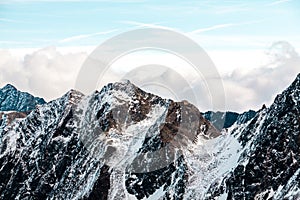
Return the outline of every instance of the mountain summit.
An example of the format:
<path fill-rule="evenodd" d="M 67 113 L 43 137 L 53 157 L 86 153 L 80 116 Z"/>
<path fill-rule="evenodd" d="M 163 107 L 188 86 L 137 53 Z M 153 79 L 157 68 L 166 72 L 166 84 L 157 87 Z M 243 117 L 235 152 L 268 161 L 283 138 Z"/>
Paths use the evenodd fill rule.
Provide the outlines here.
<path fill-rule="evenodd" d="M 26 92 L 21 92 L 16 89 L 13 85 L 9 84 L 7 84 L 7 85 L 0 89 L 0 111 L 13 111 L 24 112 L 34 110 L 36 105 L 46 103 L 44 99 L 32 96 L 32 95 Z"/>
<path fill-rule="evenodd" d="M 5 127 L 1 133 L 0 153 L 0 174 L 1 178 L 0 185 L 1 199 L 115 199 L 159 197 L 182 198 L 186 189 L 187 180 L 189 176 L 186 157 L 193 151 L 193 147 L 202 142 L 219 136 L 220 132 L 211 125 L 200 113 L 196 107 L 186 101 L 176 102 L 147 93 L 129 82 L 107 84 L 101 91 L 85 96 L 79 92 L 72 90 L 61 98 L 42 105 L 33 110 L 27 117 Z"/>

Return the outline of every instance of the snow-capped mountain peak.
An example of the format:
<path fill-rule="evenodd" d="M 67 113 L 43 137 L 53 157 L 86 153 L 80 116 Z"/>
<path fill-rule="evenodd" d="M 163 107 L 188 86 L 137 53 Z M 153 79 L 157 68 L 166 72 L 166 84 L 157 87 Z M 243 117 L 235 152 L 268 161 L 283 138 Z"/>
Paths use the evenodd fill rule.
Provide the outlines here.
<path fill-rule="evenodd" d="M 107 85 L 99 92 L 86 96 L 72 89 L 61 98 L 39 106 L 29 114 L 26 118 L 5 127 L 1 135 L 1 148 L 0 163 L 3 167 L 0 171 L 2 179 L 0 187 L 1 198 L 35 198 L 40 199 L 51 198 L 81 199 L 106 198 L 113 199 L 136 198 L 136 199 L 162 197 L 178 198 L 182 197 L 188 175 L 187 170 L 188 165 L 185 160 L 188 152 L 193 151 L 197 143 L 221 135 L 200 113 L 196 107 L 187 102 L 175 102 L 146 92 L 127 81 Z"/>
<path fill-rule="evenodd" d="M 13 85 L 9 84 L 7 84 L 7 85 L 0 89 L 0 111 L 14 111 L 25 112 L 30 111 L 34 109 L 36 105 L 47 103 L 41 98 L 35 97 L 30 94 L 26 92 L 21 92 L 16 89 Z"/>

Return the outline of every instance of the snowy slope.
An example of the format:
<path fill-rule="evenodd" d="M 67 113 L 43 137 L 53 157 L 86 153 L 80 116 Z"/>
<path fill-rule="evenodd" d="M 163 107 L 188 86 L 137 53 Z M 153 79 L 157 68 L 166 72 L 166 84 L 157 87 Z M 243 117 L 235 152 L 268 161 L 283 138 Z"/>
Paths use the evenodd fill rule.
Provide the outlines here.
<path fill-rule="evenodd" d="M 224 178 L 220 178 L 212 185 L 206 195 L 208 199 L 219 196 L 226 197 L 229 199 L 300 199 L 299 181 L 300 145 L 300 122 L 299 118 L 300 114 L 300 74 L 295 81 L 281 94 L 277 96 L 273 104 L 268 108 L 263 109 L 249 122 L 245 125 L 234 127 L 229 132 L 238 140 L 241 145 L 239 160 L 236 167 L 232 170 L 224 174 Z"/>

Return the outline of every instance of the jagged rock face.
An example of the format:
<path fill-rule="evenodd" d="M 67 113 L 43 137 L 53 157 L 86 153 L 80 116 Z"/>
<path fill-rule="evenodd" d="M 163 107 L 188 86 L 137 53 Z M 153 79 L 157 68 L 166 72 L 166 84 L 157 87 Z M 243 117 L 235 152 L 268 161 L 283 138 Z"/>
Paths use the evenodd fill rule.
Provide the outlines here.
<path fill-rule="evenodd" d="M 87 97 L 76 91 L 71 91 L 61 98 L 39 106 L 23 119 L 19 119 L 4 127 L 0 139 L 0 199 L 128 199 L 157 198 L 170 199 L 182 199 L 185 192 L 189 177 L 187 157 L 197 142 L 217 137 L 221 134 L 204 118 L 196 108 L 187 102 L 173 102 L 145 92 L 130 83 L 120 83 L 111 84 Z"/>
<path fill-rule="evenodd" d="M 300 74 L 289 88 L 276 98 L 270 108 L 263 108 L 253 117 L 254 111 L 247 112 L 239 116 L 233 114 L 235 123 L 221 133 L 201 115 L 197 108 L 187 102 L 173 102 L 145 92 L 128 82 L 109 84 L 100 91 L 87 96 L 72 90 L 61 98 L 39 106 L 24 118 L 17 119 L 7 124 L 0 122 L 0 199 L 300 199 L 300 135 Z"/>
<path fill-rule="evenodd" d="M 55 181 L 59 181 L 62 177 L 65 170 L 75 154 L 79 151 L 80 147 L 77 149 L 76 137 L 67 138 L 68 134 L 72 134 L 72 128 L 68 124 L 71 114 L 71 94 L 68 94 L 60 99 L 53 101 L 48 104 L 38 107 L 34 110 L 24 119 L 14 121 L 9 126 L 5 127 L 1 135 L 0 145 L 1 149 L 0 162 L 2 167 L 0 173 L 1 178 L 0 185 L 0 189 L 1 199 L 44 199 L 49 196 Z"/>
<path fill-rule="evenodd" d="M 208 111 L 202 114 L 205 118 L 211 122 L 218 130 L 222 130 L 224 128 L 229 128 L 233 125 L 235 124 L 240 125 L 246 123 L 253 118 L 256 114 L 256 112 L 252 110 L 250 110 L 240 114 L 235 112 L 218 112 Z"/>
<path fill-rule="evenodd" d="M 299 169 L 300 158 L 300 74 L 290 87 L 281 94 L 277 96 L 270 108 L 261 110 L 246 126 L 234 128 L 232 132 L 241 144 L 240 157 L 236 167 L 226 174 L 210 187 L 209 191 L 206 196 L 208 200 L 222 194 L 229 199 L 300 199 L 300 167 Z"/>
<path fill-rule="evenodd" d="M 30 93 L 22 92 L 18 91 L 15 87 L 9 84 L 6 85 L 6 86 L 0 89 L 0 111 L 16 111 L 25 112 L 30 111 L 34 109 L 36 105 L 47 103 L 41 98 L 35 97 L 29 94 Z"/>
<path fill-rule="evenodd" d="M 248 110 L 250 111 L 247 111 L 241 114 L 239 114 L 235 123 L 239 125 L 244 124 L 251 120 L 252 119 L 256 116 L 257 112 L 252 110 Z"/>

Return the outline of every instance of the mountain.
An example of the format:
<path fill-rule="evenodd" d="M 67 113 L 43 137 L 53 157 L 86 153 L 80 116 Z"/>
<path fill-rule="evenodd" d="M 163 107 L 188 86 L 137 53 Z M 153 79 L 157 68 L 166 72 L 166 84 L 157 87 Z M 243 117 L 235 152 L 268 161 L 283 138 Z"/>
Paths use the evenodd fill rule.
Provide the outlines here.
<path fill-rule="evenodd" d="M 7 84 L 7 85 L 0 89 L 0 111 L 13 111 L 26 112 L 35 109 L 36 104 L 37 105 L 46 103 L 44 99 L 32 96 L 31 94 L 25 92 L 21 92 L 17 90 L 13 85 Z"/>
<path fill-rule="evenodd" d="M 279 199 L 300 199 L 300 73 L 296 79 L 283 93 L 278 95 L 272 105 L 268 108 L 264 107 L 254 115 L 254 110 L 241 115 L 232 113 L 228 114 L 218 114 L 219 120 L 228 119 L 227 127 L 220 132 L 213 125 L 215 121 L 209 122 L 196 107 L 186 101 L 176 102 L 145 92 L 129 82 L 109 84 L 100 90 L 86 96 L 73 89 L 59 99 L 38 106 L 24 118 L 17 119 L 7 124 L 0 125 L 0 199 L 153 199 Z"/>
<path fill-rule="evenodd" d="M 141 90 L 129 82 L 123 82 L 106 85 L 100 92 L 97 91 L 87 97 L 79 92 L 72 90 L 61 98 L 39 106 L 25 118 L 16 120 L 4 128 L 0 136 L 0 178 L 0 199 L 115 199 L 134 198 L 141 199 L 147 197 L 155 199 L 159 197 L 181 199 L 186 189 L 186 182 L 189 176 L 185 154 L 188 151 L 192 151 L 198 142 L 218 137 L 220 133 L 200 113 L 196 107 L 186 101 L 178 102 L 167 100 Z"/>
<path fill-rule="evenodd" d="M 300 143 L 300 75 L 298 75 L 295 81 L 281 94 L 277 96 L 273 104 L 268 108 L 263 109 L 246 125 L 231 129 L 231 133 L 239 142 L 242 146 L 236 154 L 238 161 L 235 167 L 230 170 L 217 180 L 209 189 L 206 195 L 207 199 L 211 199 L 220 195 L 229 199 L 300 199 Z"/>
<path fill-rule="evenodd" d="M 258 112 L 251 110 L 250 110 L 240 114 L 239 113 L 227 111 L 227 112 L 219 112 L 208 111 L 204 113 L 200 113 L 208 120 L 219 130 L 225 129 L 229 128 L 236 123 L 237 125 L 243 124 L 247 122 L 253 118 L 256 114 Z"/>

